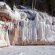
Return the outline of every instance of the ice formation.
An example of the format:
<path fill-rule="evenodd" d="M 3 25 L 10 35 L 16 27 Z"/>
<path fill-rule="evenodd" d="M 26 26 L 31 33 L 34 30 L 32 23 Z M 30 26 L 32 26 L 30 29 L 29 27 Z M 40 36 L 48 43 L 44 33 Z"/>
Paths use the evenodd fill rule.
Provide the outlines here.
<path fill-rule="evenodd" d="M 23 41 L 24 39 L 27 39 L 27 40 L 37 40 L 37 39 L 40 39 L 41 41 L 46 41 L 46 42 L 54 42 L 55 41 L 55 31 L 53 30 L 55 25 L 53 25 L 55 23 L 55 21 L 53 21 L 55 19 L 54 17 L 52 17 L 46 13 L 38 12 L 38 11 L 32 11 L 32 10 L 31 11 L 33 12 L 30 12 L 30 10 L 24 11 L 22 10 L 22 12 L 25 12 L 23 13 L 24 18 L 23 19 L 25 19 L 25 21 L 21 21 L 25 23 L 23 24 L 23 31 L 22 32 L 23 32 L 23 35 L 22 35 Z M 33 21 L 31 16 L 32 14 L 35 14 L 35 17 Z M 24 13 L 26 14 L 27 17 L 25 18 Z M 29 15 L 31 13 L 31 15 Z M 27 22 L 27 20 L 29 21 Z M 25 9 L 24 9 L 25 10 Z M 30 12 L 30 13 L 29 12 Z M 30 18 L 30 19 L 29 18 Z M 22 20 L 22 19 L 21 19 Z M 52 24 L 53 23 L 53 24 Z M 24 35 L 24 36 L 23 36 Z"/>
<path fill-rule="evenodd" d="M 13 20 L 11 22 L 7 24 L 8 26 L 8 28 L 11 32 L 15 27 L 16 32 L 15 30 L 15 35 L 17 38 L 15 39 L 20 39 L 20 41 L 27 41 L 25 40 L 30 41 L 35 41 L 39 40 L 42 41 L 51 42 L 51 43 L 55 41 L 55 17 L 53 17 L 49 15 L 46 13 L 41 12 L 36 10 L 26 9 L 17 9 L 14 5 L 14 9 L 13 7 L 14 10 L 10 10 L 12 9 L 5 3 L 6 8 L 8 9 L 6 9 L 2 12 L 6 12 L 7 10 L 7 12 L 11 18 Z M 0 3 L 1 6 L 5 5 L 3 3 L 2 3 Z M 18 34 L 18 32 L 19 32 L 19 33 Z M 12 36 L 12 35 L 11 34 L 11 36 Z"/>

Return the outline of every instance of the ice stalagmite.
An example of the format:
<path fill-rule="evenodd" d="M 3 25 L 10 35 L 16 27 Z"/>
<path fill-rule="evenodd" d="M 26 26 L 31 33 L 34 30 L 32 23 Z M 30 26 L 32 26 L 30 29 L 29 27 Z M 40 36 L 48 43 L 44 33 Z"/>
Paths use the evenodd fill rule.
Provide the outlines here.
<path fill-rule="evenodd" d="M 5 22 L 1 21 L 0 22 L 0 47 L 3 46 L 9 46 L 10 44 L 8 36 L 8 29 L 7 31 Z"/>

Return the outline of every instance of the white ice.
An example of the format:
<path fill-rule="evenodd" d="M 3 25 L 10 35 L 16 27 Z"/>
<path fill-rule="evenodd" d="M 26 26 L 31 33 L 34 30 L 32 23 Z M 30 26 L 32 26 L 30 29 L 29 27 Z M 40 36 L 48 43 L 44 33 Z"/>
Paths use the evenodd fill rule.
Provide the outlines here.
<path fill-rule="evenodd" d="M 2 48 L 0 50 L 0 55 L 55 55 L 55 46 L 12 46 L 8 47 Z"/>

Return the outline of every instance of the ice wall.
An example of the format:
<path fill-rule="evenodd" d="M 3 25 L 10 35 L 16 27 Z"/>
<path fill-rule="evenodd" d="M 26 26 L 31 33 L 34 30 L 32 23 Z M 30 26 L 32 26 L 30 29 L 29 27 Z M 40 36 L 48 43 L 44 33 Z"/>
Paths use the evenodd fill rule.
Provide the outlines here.
<path fill-rule="evenodd" d="M 20 42 L 19 41 L 21 42 L 22 41 L 26 42 L 24 41 L 29 42 L 33 43 L 32 42 L 34 43 L 35 41 L 37 43 L 39 40 L 40 42 L 43 41 L 52 43 L 55 42 L 55 17 L 53 17 L 48 14 L 44 12 L 44 13 L 36 10 L 26 9 L 20 9 L 16 8 L 15 4 L 13 10 L 11 10 L 11 9 L 8 5 L 4 4 L 6 5 L 6 9 L 4 11 L 6 12 L 7 10 L 7 12 L 11 18 L 13 20 L 9 23 L 8 27 L 10 28 L 7 28 L 11 31 L 13 31 L 14 28 L 15 32 L 15 39 L 20 40 L 16 42 Z M 11 37 L 13 35 L 12 33 Z M 3 6 L 2 4 L 1 6 Z"/>
<path fill-rule="evenodd" d="M 50 42 L 53 43 L 55 41 L 55 31 L 53 30 L 54 28 L 53 28 L 55 25 L 52 25 L 55 24 L 55 21 L 54 21 L 55 17 L 52 17 L 46 13 L 48 13 L 38 12 L 38 11 L 33 11 L 33 10 L 26 10 L 24 9 L 24 10 L 20 11 L 22 15 L 20 15 L 21 17 L 22 18 L 20 22 L 24 22 L 22 23 L 24 25 L 22 26 L 22 33 L 23 33 L 22 38 L 23 40 L 31 40 L 34 41 L 34 40 L 37 41 L 37 40 L 40 40 L 40 41 Z M 33 18 L 34 14 L 35 14 L 34 20 L 31 19 Z M 27 17 L 25 17 L 26 15 Z M 24 19 L 24 21 L 22 21 Z M 24 15 L 24 14 L 26 14 Z M 31 14 L 30 14 L 31 13 Z M 22 15 L 23 15 L 23 16 Z M 31 16 L 32 16 L 32 17 Z"/>

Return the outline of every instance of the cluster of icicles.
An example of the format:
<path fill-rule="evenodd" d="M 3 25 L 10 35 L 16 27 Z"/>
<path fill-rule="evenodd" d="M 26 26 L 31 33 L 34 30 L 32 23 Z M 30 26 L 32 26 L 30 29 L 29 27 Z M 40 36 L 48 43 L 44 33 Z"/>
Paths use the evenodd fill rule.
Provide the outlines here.
<path fill-rule="evenodd" d="M 53 17 L 49 15 L 46 13 L 41 12 L 36 10 L 26 9 L 17 9 L 14 5 L 14 10 L 12 11 L 8 6 L 8 9 L 4 12 L 8 11 L 6 12 L 9 13 L 10 17 L 15 20 L 17 21 L 13 22 L 8 22 L 7 24 L 8 26 L 9 34 L 7 34 L 9 37 L 10 39 L 13 35 L 9 32 L 12 32 L 14 27 L 15 27 L 16 32 L 16 36 L 15 34 L 17 40 L 24 41 L 30 41 L 35 42 L 36 40 L 36 43 L 39 39 L 39 41 L 43 41 L 52 43 L 55 42 L 55 17 Z M 1 21 L 1 23 L 2 23 L 2 22 Z M 4 31 L 4 30 L 3 29 L 3 31 Z M 18 33 L 19 33 L 19 34 L 18 35 Z"/>
<path fill-rule="evenodd" d="M 23 9 L 25 10 L 16 10 L 16 9 L 14 10 L 18 12 L 20 16 L 19 15 L 20 19 L 19 17 L 18 19 L 21 24 L 20 25 L 20 31 L 22 31 L 22 37 L 21 35 L 23 41 L 24 40 L 34 40 L 32 41 L 37 40 L 50 42 L 54 42 L 55 40 L 55 17 L 52 17 L 46 13 L 41 12 L 32 10 L 28 9 L 30 10 Z M 19 26 L 19 25 L 18 24 L 18 26 Z"/>

